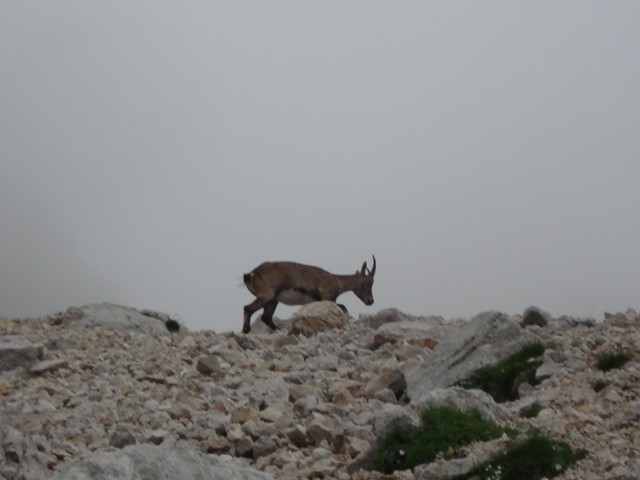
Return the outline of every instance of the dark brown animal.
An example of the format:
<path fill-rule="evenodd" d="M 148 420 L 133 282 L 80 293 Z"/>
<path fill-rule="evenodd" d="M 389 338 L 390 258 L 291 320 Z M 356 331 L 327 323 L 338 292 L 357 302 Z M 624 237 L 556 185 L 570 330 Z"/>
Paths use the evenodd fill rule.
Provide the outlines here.
<path fill-rule="evenodd" d="M 376 259 L 373 255 L 373 265 L 370 271 L 365 261 L 360 270 L 351 275 L 336 275 L 317 267 L 291 262 L 267 262 L 263 263 L 250 272 L 244 275 L 244 282 L 250 292 L 256 297 L 254 301 L 244 307 L 244 314 L 243 333 L 249 333 L 251 329 L 250 320 L 253 313 L 262 308 L 262 321 L 272 329 L 278 329 L 272 319 L 275 310 L 279 302 L 289 305 L 301 305 L 316 301 L 327 300 L 335 302 L 338 296 L 347 291 L 352 291 L 364 304 L 369 305 L 374 303 L 372 289 L 376 267 Z M 344 305 L 339 306 L 346 312 Z"/>

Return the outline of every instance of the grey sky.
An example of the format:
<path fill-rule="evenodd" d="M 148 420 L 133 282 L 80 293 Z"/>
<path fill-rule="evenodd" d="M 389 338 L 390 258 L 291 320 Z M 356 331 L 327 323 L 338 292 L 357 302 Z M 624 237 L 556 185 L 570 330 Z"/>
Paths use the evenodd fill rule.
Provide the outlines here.
<path fill-rule="evenodd" d="M 601 316 L 603 311 L 640 307 L 640 221 L 640 1 L 484 2 L 352 2 L 161 2 L 157 0 L 129 2 L 3 2 L 0 15 L 0 316 L 35 316 L 91 302 L 106 301 L 173 313 L 194 329 L 240 330 L 243 306 L 253 298 L 241 285 L 241 275 L 265 260 L 287 259 L 318 265 L 336 273 L 352 273 L 375 253 L 378 261 L 373 307 L 365 307 L 350 293 L 340 298 L 354 314 L 394 306 L 410 313 L 466 317 L 490 308 L 518 314 L 530 304 L 561 314 Z M 275 316 L 286 317 L 292 310 L 280 306 Z"/>

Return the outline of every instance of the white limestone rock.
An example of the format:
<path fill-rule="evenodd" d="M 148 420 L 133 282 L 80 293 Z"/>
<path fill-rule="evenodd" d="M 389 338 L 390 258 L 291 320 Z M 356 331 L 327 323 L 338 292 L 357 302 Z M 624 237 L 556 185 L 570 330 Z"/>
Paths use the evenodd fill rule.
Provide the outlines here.
<path fill-rule="evenodd" d="M 18 335 L 8 335 L 0 337 L 0 372 L 14 369 L 22 367 L 32 363 L 42 358 L 44 353 L 44 349 L 43 345 L 34 343 L 22 336 Z"/>
<path fill-rule="evenodd" d="M 115 451 L 105 451 L 96 453 L 66 469 L 57 476 L 57 480 L 156 480 L 160 478 L 179 478 L 183 480 L 226 480 L 230 478 L 241 480 L 272 480 L 273 476 L 236 463 L 224 461 L 219 457 L 205 456 L 184 442 L 166 442 L 159 446 L 147 444 L 131 446 Z"/>
<path fill-rule="evenodd" d="M 470 389 L 466 389 L 459 387 L 451 387 L 444 389 L 435 389 L 422 396 L 420 407 L 430 407 L 443 406 L 452 407 L 462 411 L 475 411 L 479 413 L 484 417 L 489 419 L 499 424 L 503 424 L 510 418 L 509 413 L 493 400 L 490 395 L 480 390 Z"/>
<path fill-rule="evenodd" d="M 161 315 L 156 313 L 146 315 L 137 309 L 108 303 L 103 303 L 99 304 L 92 304 L 80 307 L 73 307 L 53 317 L 52 321 L 67 325 L 89 326 L 94 327 L 111 328 L 132 331 L 168 335 L 170 334 L 165 323 L 166 321 Z M 180 325 L 179 335 L 188 331 L 185 325 Z"/>
<path fill-rule="evenodd" d="M 418 404 L 422 403 L 422 397 L 433 389 L 449 387 L 464 379 L 468 378 L 478 370 L 485 366 L 493 364 L 514 352 L 519 346 L 537 339 L 535 335 L 523 329 L 504 314 L 493 312 L 486 312 L 475 317 L 472 321 L 438 344 L 431 354 L 426 357 L 422 364 L 406 372 L 407 388 L 408 395 L 412 402 Z"/>
<path fill-rule="evenodd" d="M 341 310 L 334 302 L 325 301 L 315 302 L 305 305 L 296 312 L 292 320 L 290 335 L 301 335 L 306 337 L 310 337 L 324 331 L 345 328 L 348 323 L 350 317 Z"/>

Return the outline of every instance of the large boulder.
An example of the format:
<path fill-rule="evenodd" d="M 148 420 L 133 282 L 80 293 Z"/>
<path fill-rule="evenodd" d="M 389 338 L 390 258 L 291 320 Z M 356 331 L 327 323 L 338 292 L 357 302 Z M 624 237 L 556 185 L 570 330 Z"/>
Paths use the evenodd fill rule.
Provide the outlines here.
<path fill-rule="evenodd" d="M 350 318 L 338 305 L 333 302 L 327 301 L 309 303 L 303 307 L 293 316 L 290 334 L 294 335 L 298 334 L 309 337 L 323 331 L 345 328 Z"/>
<path fill-rule="evenodd" d="M 44 348 L 43 345 L 33 343 L 24 337 L 16 335 L 8 335 L 0 337 L 0 371 L 4 371 L 11 370 L 32 364 L 43 357 Z"/>
<path fill-rule="evenodd" d="M 224 461 L 215 456 L 204 455 L 184 442 L 165 441 L 160 445 L 147 444 L 131 445 L 119 450 L 97 452 L 69 467 L 58 475 L 57 480 L 146 480 L 169 479 L 196 480 L 226 480 L 231 478 L 239 480 L 273 480 L 272 476 L 233 461 Z"/>
<path fill-rule="evenodd" d="M 495 363 L 513 353 L 522 345 L 537 340 L 534 334 L 520 327 L 505 314 L 491 311 L 477 315 L 467 325 L 452 333 L 450 337 L 444 340 L 416 367 L 411 368 L 406 374 L 408 396 L 414 404 L 422 404 L 422 398 L 432 390 L 451 386 L 469 377 L 481 368 Z"/>
<path fill-rule="evenodd" d="M 6 424 L 5 419 L 0 418 L 0 478 L 10 480 L 16 479 L 25 480 L 36 480 L 48 478 L 48 473 L 45 467 L 40 460 L 39 455 L 40 453 L 35 445 L 31 444 L 20 431 Z"/>
<path fill-rule="evenodd" d="M 416 316 L 404 313 L 395 308 L 386 308 L 375 314 L 360 316 L 359 322 L 369 328 L 366 340 L 368 348 L 375 350 L 386 344 L 418 345 L 427 348 L 432 348 L 440 341 L 448 336 L 450 332 L 458 328 L 454 323 L 445 321 L 444 317 L 436 316 Z"/>
<path fill-rule="evenodd" d="M 367 327 L 375 330 L 386 324 L 399 322 L 403 321 L 408 322 L 416 321 L 417 317 L 401 312 L 398 308 L 386 308 L 374 314 L 366 314 L 360 316 L 359 321 L 365 324 Z"/>
<path fill-rule="evenodd" d="M 128 330 L 146 333 L 169 334 L 166 322 L 170 318 L 166 315 L 156 312 L 146 311 L 108 303 L 86 305 L 82 307 L 72 307 L 65 311 L 50 317 L 52 323 L 57 324 L 97 327 L 104 327 L 121 330 Z M 188 329 L 180 324 L 180 332 L 184 333 Z"/>
<path fill-rule="evenodd" d="M 371 329 L 384 331 L 391 330 L 413 330 L 428 331 L 441 326 L 446 323 L 442 317 L 438 316 L 417 316 L 405 313 L 396 308 L 386 308 L 374 314 L 361 315 L 359 321 Z"/>
<path fill-rule="evenodd" d="M 390 404 L 382 406 L 375 414 L 373 424 L 373 430 L 377 440 L 380 440 L 394 428 L 406 429 L 409 430 L 418 429 L 420 425 L 420 420 L 418 414 L 411 408 Z"/>
<path fill-rule="evenodd" d="M 363 448 L 358 454 L 355 459 L 348 464 L 346 469 L 348 473 L 352 474 L 361 469 L 368 470 L 372 468 L 372 456 L 378 445 L 393 429 L 398 428 L 402 430 L 417 431 L 420 426 L 420 419 L 418 413 L 411 408 L 393 404 L 386 404 L 376 411 L 373 420 L 373 435 L 372 442 L 367 442 L 370 448 Z"/>
<path fill-rule="evenodd" d="M 371 380 L 364 389 L 364 393 L 367 398 L 373 398 L 376 394 L 385 389 L 390 390 L 394 395 L 395 399 L 400 399 L 406 390 L 407 384 L 404 374 L 398 369 L 391 369 L 380 374 Z"/>
<path fill-rule="evenodd" d="M 431 316 L 427 317 L 417 317 L 392 323 L 387 323 L 380 326 L 377 331 L 380 332 L 391 332 L 406 339 L 431 338 L 439 341 L 444 338 L 451 330 L 455 329 L 455 326 L 448 324 L 444 318 L 439 316 Z"/>
<path fill-rule="evenodd" d="M 420 407 L 450 407 L 455 408 L 461 411 L 475 411 L 496 423 L 501 424 L 505 423 L 509 417 L 509 413 L 494 401 L 490 395 L 480 390 L 472 389 L 465 389 L 461 387 L 450 387 L 445 389 L 436 389 L 426 393 L 421 398 L 422 402 Z"/>

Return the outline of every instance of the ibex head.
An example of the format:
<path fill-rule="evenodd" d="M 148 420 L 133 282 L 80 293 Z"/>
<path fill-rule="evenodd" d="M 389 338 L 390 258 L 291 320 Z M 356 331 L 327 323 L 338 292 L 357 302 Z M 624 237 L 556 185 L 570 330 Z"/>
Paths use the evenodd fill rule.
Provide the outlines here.
<path fill-rule="evenodd" d="M 376 260 L 374 255 L 373 257 L 373 265 L 370 271 L 368 270 L 366 261 L 364 262 L 360 271 L 356 272 L 356 276 L 361 277 L 361 281 L 353 291 L 356 296 L 366 305 L 372 305 L 374 301 L 372 290 L 376 268 Z"/>

